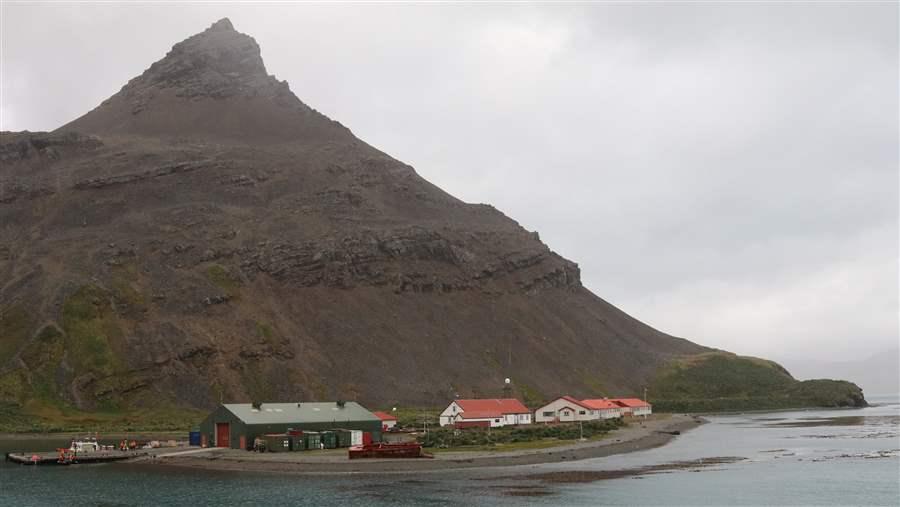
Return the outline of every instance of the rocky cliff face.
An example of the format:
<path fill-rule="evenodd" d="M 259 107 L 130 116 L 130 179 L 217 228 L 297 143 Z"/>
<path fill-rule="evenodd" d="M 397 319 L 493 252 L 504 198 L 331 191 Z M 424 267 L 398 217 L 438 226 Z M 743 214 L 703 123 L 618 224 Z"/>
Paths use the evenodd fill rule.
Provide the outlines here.
<path fill-rule="evenodd" d="M 256 42 L 224 20 L 173 47 L 172 51 L 99 107 L 52 133 L 1 133 L 0 220 L 4 236 L 0 251 L 0 401 L 25 406 L 63 405 L 87 409 L 151 406 L 163 403 L 207 408 L 220 400 L 358 399 L 370 403 L 442 404 L 455 394 L 499 395 L 503 377 L 512 377 L 518 395 L 531 400 L 566 392 L 586 396 L 636 393 L 662 363 L 707 349 L 649 328 L 590 293 L 581 284 L 577 265 L 553 253 L 540 239 L 492 207 L 461 202 L 419 177 L 415 170 L 355 138 L 350 131 L 300 102 L 284 83 L 267 74 Z"/>

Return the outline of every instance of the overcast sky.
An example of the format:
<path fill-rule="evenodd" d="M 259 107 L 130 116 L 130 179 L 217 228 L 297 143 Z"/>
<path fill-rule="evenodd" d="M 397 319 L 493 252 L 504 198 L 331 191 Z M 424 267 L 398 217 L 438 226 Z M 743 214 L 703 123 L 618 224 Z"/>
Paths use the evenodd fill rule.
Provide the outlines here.
<path fill-rule="evenodd" d="M 541 237 L 553 250 L 581 264 L 584 285 L 636 317 L 669 333 L 735 352 L 776 358 L 853 359 L 898 346 L 898 319 L 898 4 L 747 4 L 397 5 L 224 4 L 148 5 L 96 3 L 38 5 L 3 2 L 0 122 L 3 130 L 51 130 L 90 110 L 164 55 L 172 45 L 224 17 L 258 41 L 269 72 L 286 81 L 303 101 L 351 128 L 358 137 L 416 168 L 421 175 L 464 201 L 491 203 Z"/>

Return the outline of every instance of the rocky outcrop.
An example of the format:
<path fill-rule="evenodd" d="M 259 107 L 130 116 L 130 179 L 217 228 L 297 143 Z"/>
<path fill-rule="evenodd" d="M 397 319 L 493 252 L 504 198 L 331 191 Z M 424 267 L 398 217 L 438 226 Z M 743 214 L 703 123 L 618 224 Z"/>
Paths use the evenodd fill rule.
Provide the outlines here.
<path fill-rule="evenodd" d="M 262 275 L 296 287 L 326 286 L 345 289 L 360 286 L 389 287 L 398 292 L 444 292 L 483 289 L 494 284 L 497 289 L 520 291 L 553 288 L 580 288 L 580 273 L 577 265 L 558 256 L 541 244 L 530 245 L 529 249 L 496 256 L 485 256 L 485 252 L 470 247 L 464 240 L 447 236 L 420 226 L 386 231 L 368 231 L 339 238 L 327 237 L 298 242 L 273 241 L 233 248 L 225 247 L 213 248 L 212 244 L 177 243 L 159 250 L 173 265 L 198 266 L 227 259 L 235 259 L 243 276 L 250 280 Z M 509 234 L 496 232 L 480 237 L 481 241 L 492 243 L 510 242 Z M 107 262 L 119 262 L 111 258 Z"/>
<path fill-rule="evenodd" d="M 59 134 L 40 132 L 33 133 L 27 132 L 0 132 L 0 163 L 9 164 L 25 161 L 38 161 L 49 162 L 58 160 L 65 155 L 71 156 L 73 153 L 94 151 L 102 146 L 102 141 L 94 136 L 88 136 L 73 132 Z"/>
<path fill-rule="evenodd" d="M 78 181 L 74 184 L 74 188 L 80 190 L 94 188 L 102 188 L 115 185 L 119 185 L 133 183 L 147 179 L 189 172 L 204 168 L 215 167 L 211 160 L 202 160 L 194 162 L 183 162 L 167 165 L 138 173 L 125 174 L 107 177 L 100 177 L 87 179 Z"/>

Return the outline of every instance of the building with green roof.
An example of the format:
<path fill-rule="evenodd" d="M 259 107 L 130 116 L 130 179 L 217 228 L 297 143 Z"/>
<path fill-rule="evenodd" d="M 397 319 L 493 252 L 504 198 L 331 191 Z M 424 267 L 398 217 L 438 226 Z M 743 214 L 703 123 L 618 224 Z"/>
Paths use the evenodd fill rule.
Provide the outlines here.
<path fill-rule="evenodd" d="M 223 404 L 211 413 L 200 425 L 201 438 L 203 445 L 214 447 L 227 447 L 239 449 L 247 449 L 252 447 L 255 438 L 267 434 L 285 433 L 289 430 L 319 431 L 338 429 L 359 430 L 370 433 L 373 441 L 381 441 L 382 420 L 356 402 L 299 402 L 297 403 Z"/>

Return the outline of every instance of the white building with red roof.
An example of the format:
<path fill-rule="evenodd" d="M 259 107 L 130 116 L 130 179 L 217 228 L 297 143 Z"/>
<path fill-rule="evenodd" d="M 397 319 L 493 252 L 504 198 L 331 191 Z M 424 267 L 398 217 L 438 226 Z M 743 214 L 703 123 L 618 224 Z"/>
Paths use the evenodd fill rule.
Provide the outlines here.
<path fill-rule="evenodd" d="M 546 423 L 555 422 L 569 422 L 595 420 L 600 418 L 594 409 L 582 402 L 570 396 L 562 396 L 537 409 L 535 413 L 535 422 L 542 422 Z"/>
<path fill-rule="evenodd" d="M 398 419 L 392 415 L 381 411 L 377 411 L 372 413 L 381 420 L 382 426 L 382 431 L 389 431 L 396 426 Z"/>
<path fill-rule="evenodd" d="M 532 415 L 530 410 L 517 399 L 459 399 L 450 403 L 446 409 L 440 413 L 439 422 L 441 426 L 454 425 L 461 428 L 468 427 L 499 427 L 511 425 L 532 424 Z"/>
<path fill-rule="evenodd" d="M 641 416 L 650 415 L 652 412 L 652 406 L 647 402 L 643 400 L 635 398 L 626 398 L 622 399 L 610 399 L 610 401 L 622 407 L 624 415 Z"/>
<path fill-rule="evenodd" d="M 587 399 L 581 400 L 583 404 L 596 411 L 600 419 L 608 419 L 617 417 L 621 417 L 625 415 L 625 409 L 620 405 L 606 398 L 600 399 Z"/>

